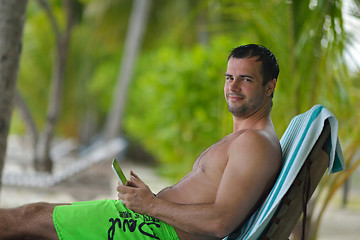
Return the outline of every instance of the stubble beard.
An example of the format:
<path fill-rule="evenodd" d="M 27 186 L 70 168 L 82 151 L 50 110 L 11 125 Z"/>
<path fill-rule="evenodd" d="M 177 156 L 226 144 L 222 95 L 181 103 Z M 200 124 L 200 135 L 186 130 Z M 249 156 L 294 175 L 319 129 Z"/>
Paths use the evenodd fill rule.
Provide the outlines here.
<path fill-rule="evenodd" d="M 252 114 L 252 112 L 256 112 L 264 102 L 263 103 L 264 99 L 257 99 L 257 101 L 248 101 L 250 102 L 245 101 L 238 105 L 236 103 L 232 103 L 229 99 L 227 99 L 227 103 L 229 112 L 235 117 L 246 117 Z"/>
<path fill-rule="evenodd" d="M 243 95 L 231 93 L 227 93 L 226 95 L 227 99 L 226 100 L 228 107 L 229 112 L 230 112 L 233 116 L 238 117 L 244 116 L 247 112 L 249 110 L 247 105 L 244 102 L 240 104 L 242 105 L 237 105 L 236 102 L 234 103 L 231 102 L 230 97 L 232 95 L 234 95 L 243 98 L 244 101 L 245 97 Z"/>
<path fill-rule="evenodd" d="M 246 106 L 231 106 L 231 103 L 228 102 L 227 105 L 228 103 L 228 109 L 231 114 L 236 117 L 240 117 L 245 115 L 248 111 L 248 107 Z"/>

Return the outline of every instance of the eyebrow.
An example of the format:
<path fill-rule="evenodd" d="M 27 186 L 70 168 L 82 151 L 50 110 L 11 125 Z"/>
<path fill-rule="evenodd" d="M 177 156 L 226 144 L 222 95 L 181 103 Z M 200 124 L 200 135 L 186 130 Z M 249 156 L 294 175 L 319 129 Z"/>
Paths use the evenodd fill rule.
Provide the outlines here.
<path fill-rule="evenodd" d="M 242 74 L 237 76 L 240 78 L 247 78 L 254 79 L 256 78 L 250 75 L 245 75 L 247 74 L 243 75 Z M 225 76 L 233 77 L 233 75 L 226 73 L 225 72 Z"/>

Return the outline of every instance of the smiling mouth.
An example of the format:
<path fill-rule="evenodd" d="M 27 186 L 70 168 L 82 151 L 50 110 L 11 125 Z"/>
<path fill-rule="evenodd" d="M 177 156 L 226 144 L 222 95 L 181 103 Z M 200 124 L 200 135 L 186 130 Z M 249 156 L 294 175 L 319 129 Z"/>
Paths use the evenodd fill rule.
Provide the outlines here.
<path fill-rule="evenodd" d="M 244 98 L 234 96 L 230 96 L 229 99 L 233 101 L 236 101 L 241 100 Z"/>
<path fill-rule="evenodd" d="M 232 101 L 240 101 L 244 99 L 244 96 L 236 94 L 228 94 L 228 99 Z"/>

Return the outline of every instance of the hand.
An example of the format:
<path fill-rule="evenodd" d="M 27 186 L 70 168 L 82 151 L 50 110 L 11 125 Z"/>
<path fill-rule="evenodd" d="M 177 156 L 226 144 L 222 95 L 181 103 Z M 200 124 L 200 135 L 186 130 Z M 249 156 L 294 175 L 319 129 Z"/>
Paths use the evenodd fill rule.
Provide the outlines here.
<path fill-rule="evenodd" d="M 154 195 L 148 186 L 132 171 L 130 173 L 130 180 L 128 180 L 125 186 L 119 183 L 117 187 L 118 195 L 118 199 L 121 200 L 124 205 L 135 212 L 142 214 L 149 214 L 148 209 L 151 209 L 156 199 Z"/>

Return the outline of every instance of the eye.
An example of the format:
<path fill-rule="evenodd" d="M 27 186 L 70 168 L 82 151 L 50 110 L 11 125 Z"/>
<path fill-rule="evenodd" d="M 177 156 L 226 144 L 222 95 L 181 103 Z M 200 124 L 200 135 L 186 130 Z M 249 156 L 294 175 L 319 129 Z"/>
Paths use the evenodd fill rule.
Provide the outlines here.
<path fill-rule="evenodd" d="M 249 78 L 243 78 L 243 81 L 246 82 L 251 82 L 253 81 Z"/>
<path fill-rule="evenodd" d="M 232 81 L 233 79 L 233 77 L 231 76 L 225 76 L 226 81 Z"/>

